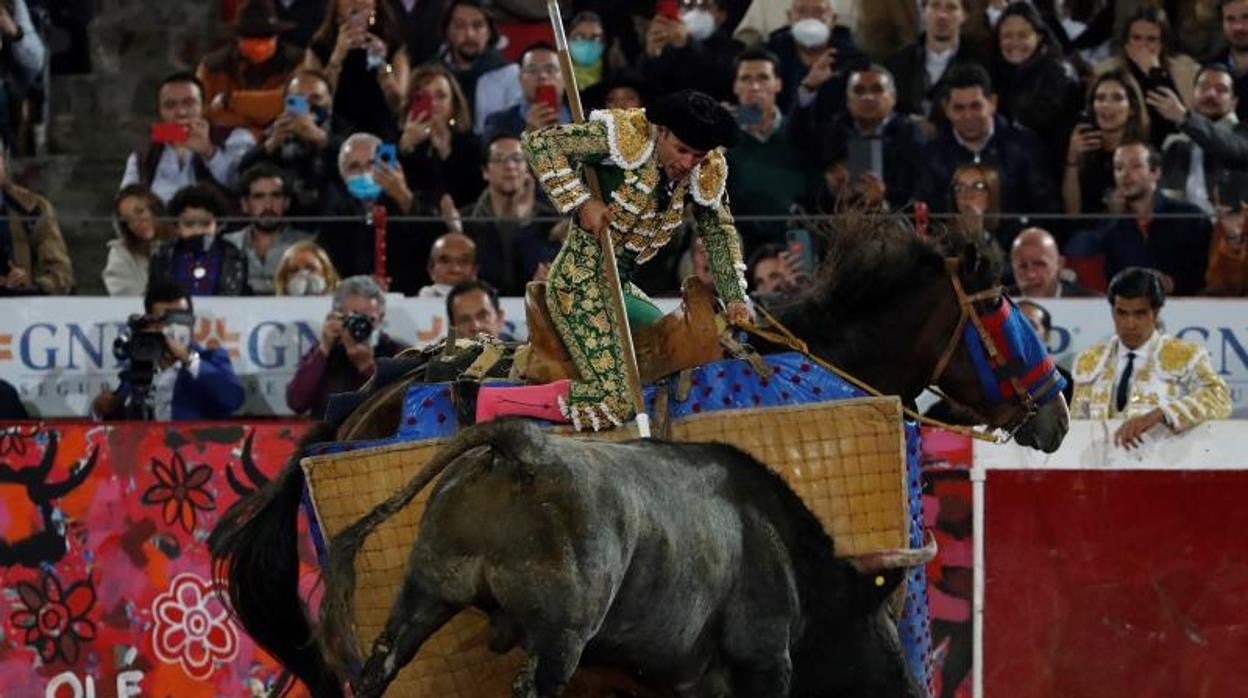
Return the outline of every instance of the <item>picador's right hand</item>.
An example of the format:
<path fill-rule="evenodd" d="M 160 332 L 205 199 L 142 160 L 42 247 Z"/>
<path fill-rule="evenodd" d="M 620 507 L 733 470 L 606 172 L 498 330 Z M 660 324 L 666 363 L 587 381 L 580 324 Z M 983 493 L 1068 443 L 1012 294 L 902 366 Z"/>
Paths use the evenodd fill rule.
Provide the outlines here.
<path fill-rule="evenodd" d="M 612 215 L 607 205 L 599 199 L 591 198 L 581 205 L 577 213 L 578 224 L 581 228 L 597 237 L 601 237 L 612 219 Z"/>

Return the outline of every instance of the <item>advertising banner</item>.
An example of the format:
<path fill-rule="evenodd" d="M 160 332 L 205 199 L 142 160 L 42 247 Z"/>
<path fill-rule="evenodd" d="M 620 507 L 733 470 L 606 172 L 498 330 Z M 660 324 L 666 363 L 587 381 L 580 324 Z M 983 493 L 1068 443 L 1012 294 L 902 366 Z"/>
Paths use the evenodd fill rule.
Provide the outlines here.
<path fill-rule="evenodd" d="M 130 314 L 143 312 L 139 298 L 50 297 L 5 301 L 0 316 L 0 378 L 16 386 L 28 408 L 41 417 L 86 416 L 90 401 L 104 386 L 116 386 L 119 363 L 113 354 L 113 344 Z M 316 344 L 330 302 L 328 298 L 195 298 L 195 340 L 204 346 L 226 346 L 249 397 L 239 415 L 259 416 L 291 414 L 285 403 L 284 390 L 302 355 Z M 1161 313 L 1166 332 L 1206 345 L 1220 375 L 1231 385 L 1236 417 L 1248 416 L 1248 302 L 1242 300 L 1170 300 Z M 1062 364 L 1069 366 L 1078 352 L 1113 334 L 1111 311 L 1104 299 L 1056 299 L 1042 303 L 1052 314 L 1054 326 L 1050 343 Z M 388 300 L 384 331 L 398 339 L 420 346 L 441 339 L 446 334 L 445 301 L 394 296 Z M 509 334 L 516 339 L 527 338 L 522 299 L 502 299 Z M 662 299 L 659 304 L 664 310 L 674 307 L 678 300 Z"/>

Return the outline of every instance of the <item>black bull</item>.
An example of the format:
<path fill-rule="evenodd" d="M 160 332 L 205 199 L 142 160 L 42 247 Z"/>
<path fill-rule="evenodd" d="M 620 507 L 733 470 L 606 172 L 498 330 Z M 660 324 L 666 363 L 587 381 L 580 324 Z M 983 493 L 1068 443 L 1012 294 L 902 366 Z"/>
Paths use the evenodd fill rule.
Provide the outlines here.
<path fill-rule="evenodd" d="M 870 696 L 874 698 L 924 695 L 907 670 L 900 641 L 885 602 L 911 566 L 931 559 L 935 545 L 918 551 L 892 551 L 853 561 L 835 557 L 833 544 L 814 515 L 780 477 L 743 452 L 725 445 L 668 443 L 650 440 L 613 444 L 549 436 L 530 424 L 506 420 L 464 431 L 400 491 L 336 537 L 331 544 L 321 636 L 332 665 L 343 668 L 357 653 L 350 639 L 355 554 L 372 528 L 402 508 L 445 468 L 445 474 L 428 501 L 398 597 L 364 667 L 355 695 L 379 695 L 436 630 L 467 606 L 476 606 L 491 616 L 491 650 L 504 651 L 519 643 L 531 658 L 516 695 L 559 696 L 579 663 L 624 667 L 683 696 Z"/>

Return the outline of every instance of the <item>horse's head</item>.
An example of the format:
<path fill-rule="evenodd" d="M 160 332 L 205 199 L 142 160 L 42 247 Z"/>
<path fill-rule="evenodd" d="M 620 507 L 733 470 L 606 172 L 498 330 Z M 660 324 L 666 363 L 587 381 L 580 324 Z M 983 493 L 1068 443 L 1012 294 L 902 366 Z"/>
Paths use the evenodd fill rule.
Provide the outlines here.
<path fill-rule="evenodd" d="M 886 394 L 896 394 L 911 404 L 925 388 L 934 385 L 979 423 L 1008 431 L 1022 444 L 1050 452 L 1058 447 L 1068 428 L 1068 411 L 1061 395 L 1062 381 L 1046 349 L 1027 322 L 1002 293 L 999 282 L 1003 259 L 987 240 L 971 240 L 952 232 L 938 238 L 917 235 L 903 217 L 858 215 L 852 212 L 821 229 L 828 246 L 828 258 L 808 292 L 775 310 L 781 321 L 815 353 Z"/>
<path fill-rule="evenodd" d="M 928 384 L 938 387 L 950 401 L 976 417 L 976 421 L 1006 431 L 1019 443 L 1050 453 L 1059 447 L 1069 427 L 1069 413 L 1062 391 L 1065 379 L 1057 372 L 1053 357 L 1018 308 L 1005 296 L 998 282 L 999 266 L 992 251 L 982 243 L 965 243 L 957 256 L 945 257 L 949 301 L 939 304 L 947 311 L 935 314 L 930 327 L 941 336 L 942 349 Z"/>

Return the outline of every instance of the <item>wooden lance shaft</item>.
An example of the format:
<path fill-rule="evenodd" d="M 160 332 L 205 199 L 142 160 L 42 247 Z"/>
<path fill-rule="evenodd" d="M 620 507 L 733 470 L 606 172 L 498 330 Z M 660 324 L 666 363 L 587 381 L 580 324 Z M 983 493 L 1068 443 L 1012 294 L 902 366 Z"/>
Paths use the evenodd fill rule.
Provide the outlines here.
<path fill-rule="evenodd" d="M 619 332 L 618 337 L 625 363 L 624 370 L 630 396 L 634 406 L 639 434 L 643 439 L 650 436 L 649 419 L 645 407 L 639 371 L 616 260 L 610 228 L 605 226 L 598 237 L 611 312 L 614 314 Z M 573 121 L 582 124 L 585 119 L 560 10 L 558 0 L 547 0 L 547 7 L 555 38 L 565 90 Z M 601 188 L 595 169 L 585 166 L 584 171 L 586 182 L 594 198 L 603 200 Z"/>

